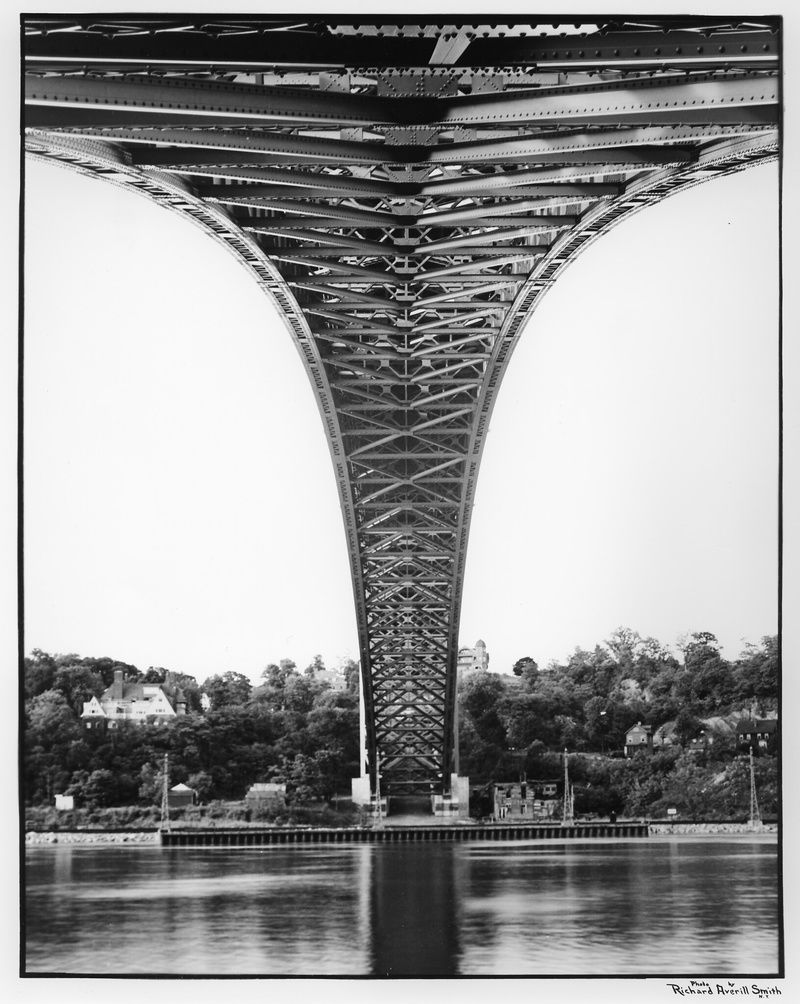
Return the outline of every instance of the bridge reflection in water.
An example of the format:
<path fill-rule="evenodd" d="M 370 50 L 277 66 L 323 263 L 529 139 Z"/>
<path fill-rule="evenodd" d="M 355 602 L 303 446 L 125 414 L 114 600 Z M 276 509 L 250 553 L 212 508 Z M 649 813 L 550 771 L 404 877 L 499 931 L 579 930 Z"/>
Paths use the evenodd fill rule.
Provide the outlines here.
<path fill-rule="evenodd" d="M 27 971 L 34 974 L 238 976 L 484 976 L 724 974 L 777 975 L 779 964 L 777 845 L 773 835 L 695 839 L 656 838 L 621 841 L 539 841 L 226 848 L 173 848 L 149 846 L 41 846 L 27 848 L 26 878 Z"/>
<path fill-rule="evenodd" d="M 374 850 L 365 848 L 371 942 L 371 971 L 374 976 L 416 976 L 453 975 L 458 972 L 460 915 L 457 890 L 464 887 L 465 856 L 453 853 L 452 847 L 445 844 L 426 847 L 424 852 L 412 844 L 398 844 Z"/>

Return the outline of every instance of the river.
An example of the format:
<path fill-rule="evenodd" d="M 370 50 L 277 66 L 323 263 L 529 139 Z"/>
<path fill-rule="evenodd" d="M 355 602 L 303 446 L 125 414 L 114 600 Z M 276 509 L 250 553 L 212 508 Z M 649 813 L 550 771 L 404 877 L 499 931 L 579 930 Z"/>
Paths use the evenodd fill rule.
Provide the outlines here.
<path fill-rule="evenodd" d="M 27 972 L 43 974 L 238 975 L 449 975 L 733 975 L 768 976 L 777 974 L 779 916 L 777 843 L 774 834 L 730 837 L 661 837 L 616 841 L 519 841 L 500 843 L 419 843 L 199 849 L 122 845 L 31 846 L 26 850 L 26 910 Z"/>

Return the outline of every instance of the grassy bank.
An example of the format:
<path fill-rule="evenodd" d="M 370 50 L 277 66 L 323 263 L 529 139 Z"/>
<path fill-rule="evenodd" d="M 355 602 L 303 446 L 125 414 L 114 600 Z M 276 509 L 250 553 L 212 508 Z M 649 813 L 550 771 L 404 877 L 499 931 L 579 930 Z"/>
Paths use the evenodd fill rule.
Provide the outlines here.
<path fill-rule="evenodd" d="M 170 824 L 183 827 L 239 827 L 275 825 L 352 826 L 362 822 L 362 814 L 351 802 L 342 800 L 334 805 L 322 804 L 288 806 L 280 810 L 254 809 L 243 802 L 227 802 L 217 801 L 207 804 L 170 809 Z M 89 809 L 81 808 L 69 811 L 58 811 L 50 807 L 30 807 L 25 810 L 25 831 L 54 832 L 85 830 L 104 830 L 118 832 L 158 828 L 161 820 L 160 810 L 155 806 L 133 806 Z"/>

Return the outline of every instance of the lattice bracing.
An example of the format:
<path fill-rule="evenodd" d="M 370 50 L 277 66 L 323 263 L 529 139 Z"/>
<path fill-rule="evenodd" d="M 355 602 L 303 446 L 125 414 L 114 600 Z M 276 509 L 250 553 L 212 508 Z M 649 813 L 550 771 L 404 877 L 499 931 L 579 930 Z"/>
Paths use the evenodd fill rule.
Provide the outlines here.
<path fill-rule="evenodd" d="M 354 581 L 371 774 L 379 748 L 384 788 L 395 794 L 447 789 L 452 768 L 454 687 L 460 602 L 471 507 L 488 420 L 504 370 L 525 322 L 566 263 L 618 221 L 678 190 L 777 156 L 779 109 L 779 23 L 707 18 L 516 24 L 271 20 L 92 17 L 25 19 L 27 150 L 31 153 L 135 190 L 192 219 L 236 254 L 278 304 L 301 353 L 319 401 L 338 481 Z"/>

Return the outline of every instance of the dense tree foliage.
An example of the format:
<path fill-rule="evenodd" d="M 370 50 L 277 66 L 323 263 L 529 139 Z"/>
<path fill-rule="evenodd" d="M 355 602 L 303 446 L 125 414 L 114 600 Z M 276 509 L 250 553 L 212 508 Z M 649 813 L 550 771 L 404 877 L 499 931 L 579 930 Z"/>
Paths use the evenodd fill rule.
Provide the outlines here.
<path fill-rule="evenodd" d="M 701 631 L 679 640 L 681 660 L 655 640 L 622 628 L 591 651 L 578 649 L 563 663 L 540 668 L 531 656 L 520 657 L 509 674 L 477 672 L 466 675 L 459 686 L 460 770 L 478 785 L 513 778 L 524 771 L 529 777 L 561 777 L 563 749 L 568 749 L 577 811 L 658 815 L 671 805 L 684 814 L 736 815 L 747 811 L 750 779 L 731 733 L 731 725 L 743 715 L 771 716 L 777 709 L 779 654 L 775 637 L 747 647 L 737 661 L 724 660 L 715 636 Z M 101 807 L 159 803 L 164 753 L 169 753 L 171 783 L 184 782 L 197 790 L 201 800 L 241 800 L 252 782 L 283 781 L 295 802 L 327 798 L 349 790 L 350 778 L 358 773 L 358 664 L 350 660 L 342 666 L 346 688 L 334 691 L 319 655 L 302 671 L 288 658 L 266 666 L 255 688 L 247 677 L 231 670 L 208 678 L 200 687 L 193 677 L 150 666 L 145 672 L 116 661 L 34 651 L 24 664 L 25 722 L 24 791 L 28 805 L 50 804 L 57 791 L 75 795 L 79 804 Z M 173 702 L 181 695 L 188 713 L 158 725 L 121 724 L 109 730 L 85 730 L 80 719 L 83 702 L 102 694 L 120 668 L 129 680 L 161 684 Z M 669 725 L 674 746 L 624 759 L 621 753 L 626 731 L 639 720 L 656 728 Z M 760 756 L 756 767 L 763 811 L 777 811 L 777 767 L 773 756 Z M 712 746 L 690 749 L 702 730 L 714 739 Z M 201 713 L 201 695 L 210 699 L 210 710 Z"/>
<path fill-rule="evenodd" d="M 349 788 L 350 778 L 358 773 L 358 689 L 332 690 L 329 683 L 315 678 L 326 667 L 316 658 L 311 673 L 300 673 L 290 659 L 265 668 L 262 684 L 254 689 L 246 676 L 232 671 L 211 677 L 200 688 L 194 678 L 151 666 L 143 675 L 134 667 L 106 659 L 83 659 L 76 656 L 52 656 L 37 650 L 24 663 L 25 686 L 24 783 L 26 803 L 33 805 L 51 802 L 56 791 L 74 795 L 78 804 L 104 807 L 131 804 L 158 804 L 162 793 L 164 753 L 169 753 L 170 783 L 184 782 L 197 790 L 200 799 L 242 799 L 252 782 L 285 781 L 296 800 L 327 798 Z M 114 669 L 124 669 L 128 680 L 161 684 L 173 703 L 180 692 L 187 705 L 187 714 L 156 724 L 118 723 L 115 728 L 86 730 L 80 719 L 83 702 L 101 694 L 113 680 Z M 211 700 L 210 711 L 200 714 L 202 692 Z M 353 673 L 349 662 L 344 672 Z"/>
<path fill-rule="evenodd" d="M 778 686 L 778 640 L 765 637 L 760 646 L 748 645 L 738 660 L 729 663 L 722 657 L 716 637 L 704 631 L 680 639 L 681 661 L 655 640 L 621 627 L 603 644 L 590 651 L 578 649 L 565 661 L 540 669 L 530 656 L 518 659 L 509 675 L 475 673 L 467 675 L 459 686 L 461 770 L 475 783 L 514 778 L 524 772 L 528 777 L 560 778 L 563 770 L 562 750 L 569 749 L 577 812 L 624 812 L 628 814 L 657 814 L 672 806 L 682 814 L 745 814 L 749 804 L 749 784 L 742 789 L 733 727 L 738 719 L 753 714 L 766 718 L 776 713 Z M 626 731 L 638 721 L 668 728 L 674 744 L 662 750 L 625 759 L 622 754 Z M 758 764 L 760 797 L 764 811 L 777 811 L 777 766 L 773 756 L 761 756 Z M 711 737 L 713 743 L 699 752 L 690 746 L 700 735 Z"/>

